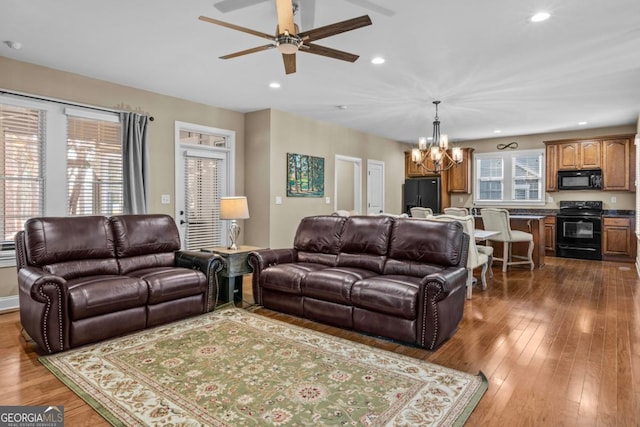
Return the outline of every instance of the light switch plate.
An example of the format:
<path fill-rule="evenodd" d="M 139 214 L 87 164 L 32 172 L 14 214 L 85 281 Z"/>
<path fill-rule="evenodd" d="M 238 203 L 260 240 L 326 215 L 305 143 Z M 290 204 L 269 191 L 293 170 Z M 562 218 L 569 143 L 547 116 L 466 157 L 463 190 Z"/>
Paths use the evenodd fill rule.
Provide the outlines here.
<path fill-rule="evenodd" d="M 280 196 L 276 196 L 275 199 L 275 204 L 277 205 L 281 205 L 282 203 L 282 197 Z"/>

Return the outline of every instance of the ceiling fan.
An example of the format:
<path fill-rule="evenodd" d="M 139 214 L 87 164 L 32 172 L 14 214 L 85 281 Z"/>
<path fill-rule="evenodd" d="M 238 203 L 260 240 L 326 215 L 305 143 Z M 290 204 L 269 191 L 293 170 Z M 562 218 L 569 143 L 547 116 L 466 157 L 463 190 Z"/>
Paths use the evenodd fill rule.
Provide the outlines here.
<path fill-rule="evenodd" d="M 278 21 L 275 36 L 200 15 L 200 20 L 250 34 L 270 40 L 269 44 L 221 56 L 220 59 L 229 59 L 274 48 L 278 49 L 282 54 L 286 74 L 296 73 L 296 51 L 304 52 L 319 55 L 350 62 L 355 62 L 360 56 L 346 52 L 318 45 L 311 42 L 366 26 L 371 25 L 371 19 L 366 15 L 317 28 L 300 32 L 298 27 L 294 22 L 293 14 L 294 9 L 293 0 L 276 0 Z"/>

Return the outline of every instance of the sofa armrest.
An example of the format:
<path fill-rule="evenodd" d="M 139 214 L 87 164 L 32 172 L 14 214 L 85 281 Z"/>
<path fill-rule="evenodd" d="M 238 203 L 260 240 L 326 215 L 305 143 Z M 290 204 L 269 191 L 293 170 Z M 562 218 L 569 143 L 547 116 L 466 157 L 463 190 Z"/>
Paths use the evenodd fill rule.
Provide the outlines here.
<path fill-rule="evenodd" d="M 68 348 L 69 321 L 66 307 L 68 298 L 67 282 L 64 278 L 46 273 L 43 269 L 28 266 L 20 269 L 18 275 L 20 318 L 22 326 L 29 335 L 38 345 L 41 349 L 48 353 L 52 353 L 64 350 Z"/>
<path fill-rule="evenodd" d="M 224 261 L 222 257 L 207 252 L 189 251 L 175 251 L 175 266 L 201 271 L 206 276 L 208 285 L 207 295 L 205 296 L 208 306 L 207 308 L 210 312 L 217 304 L 219 292 L 218 274 L 224 267 Z"/>
<path fill-rule="evenodd" d="M 439 272 L 431 274 L 423 278 L 420 285 L 424 286 L 430 283 L 439 286 L 443 292 L 443 297 L 457 288 L 461 286 L 466 286 L 467 276 L 468 272 L 466 268 L 459 266 L 445 268 Z"/>
<path fill-rule="evenodd" d="M 247 260 L 253 271 L 252 282 L 253 297 L 256 304 L 262 304 L 262 297 L 260 284 L 261 272 L 268 267 L 281 264 L 294 262 L 297 258 L 297 253 L 295 249 L 290 248 L 288 249 L 266 249 L 250 252 L 248 255 Z"/>

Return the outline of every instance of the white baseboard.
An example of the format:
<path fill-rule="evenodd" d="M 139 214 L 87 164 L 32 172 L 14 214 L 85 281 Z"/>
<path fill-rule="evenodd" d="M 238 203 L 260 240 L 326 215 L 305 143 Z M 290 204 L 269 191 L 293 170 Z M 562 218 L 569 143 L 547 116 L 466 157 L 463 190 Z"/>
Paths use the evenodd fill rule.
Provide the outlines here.
<path fill-rule="evenodd" d="M 0 313 L 7 311 L 17 310 L 19 307 L 19 300 L 17 295 L 13 296 L 5 297 L 0 297 Z"/>

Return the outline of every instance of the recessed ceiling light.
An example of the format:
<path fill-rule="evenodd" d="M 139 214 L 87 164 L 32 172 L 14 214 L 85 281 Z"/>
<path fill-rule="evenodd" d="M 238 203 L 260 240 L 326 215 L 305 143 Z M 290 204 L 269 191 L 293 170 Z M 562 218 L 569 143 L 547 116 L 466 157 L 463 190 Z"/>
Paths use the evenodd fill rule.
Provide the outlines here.
<path fill-rule="evenodd" d="M 531 23 L 532 22 L 541 22 L 546 20 L 549 19 L 550 15 L 548 12 L 539 12 L 535 14 L 530 18 Z"/>
<path fill-rule="evenodd" d="M 335 107 L 341 110 L 345 110 L 349 107 L 346 105 L 338 105 Z"/>
<path fill-rule="evenodd" d="M 497 129 L 493 131 L 495 133 L 493 134 L 498 134 L 502 132 L 501 130 Z"/>
<path fill-rule="evenodd" d="M 579 123 L 578 121 L 578 125 L 585 125 L 589 122 L 584 121 L 580 121 Z"/>
<path fill-rule="evenodd" d="M 384 63 L 385 61 L 385 59 L 381 57 L 374 57 L 371 61 L 372 64 L 379 65 Z"/>
<path fill-rule="evenodd" d="M 271 82 L 269 85 L 270 88 L 276 89 L 281 87 L 280 83 L 276 82 Z"/>

